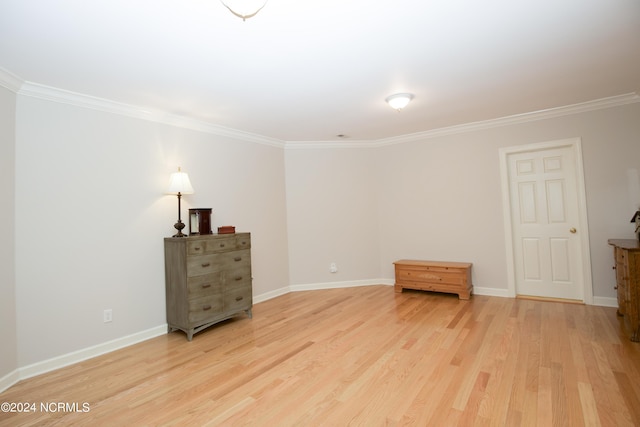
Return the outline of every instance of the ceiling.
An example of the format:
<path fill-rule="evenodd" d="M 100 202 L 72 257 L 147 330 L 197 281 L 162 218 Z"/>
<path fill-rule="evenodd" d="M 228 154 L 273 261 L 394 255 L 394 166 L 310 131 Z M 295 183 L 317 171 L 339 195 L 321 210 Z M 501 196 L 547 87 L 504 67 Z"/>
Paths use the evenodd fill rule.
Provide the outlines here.
<path fill-rule="evenodd" d="M 0 67 L 25 81 L 190 118 L 283 141 L 377 140 L 574 104 L 640 91 L 640 1 L 636 0 L 331 0 L 269 0 L 261 12 L 244 22 L 232 14 L 217 0 L 0 0 Z M 393 111 L 383 100 L 397 91 L 414 93 L 415 98 L 402 112 Z"/>

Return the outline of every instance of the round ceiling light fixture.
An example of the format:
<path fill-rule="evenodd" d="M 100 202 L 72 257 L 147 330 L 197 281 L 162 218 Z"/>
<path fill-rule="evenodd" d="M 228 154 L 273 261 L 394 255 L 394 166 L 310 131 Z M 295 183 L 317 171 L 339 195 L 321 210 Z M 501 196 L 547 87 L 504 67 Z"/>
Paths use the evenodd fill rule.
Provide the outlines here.
<path fill-rule="evenodd" d="M 243 21 L 256 15 L 266 4 L 268 0 L 220 0 L 223 5 L 232 13 L 236 16 L 242 18 Z"/>
<path fill-rule="evenodd" d="M 393 108 L 398 111 L 404 108 L 414 97 L 414 95 L 409 93 L 400 93 L 391 95 L 384 100 Z"/>

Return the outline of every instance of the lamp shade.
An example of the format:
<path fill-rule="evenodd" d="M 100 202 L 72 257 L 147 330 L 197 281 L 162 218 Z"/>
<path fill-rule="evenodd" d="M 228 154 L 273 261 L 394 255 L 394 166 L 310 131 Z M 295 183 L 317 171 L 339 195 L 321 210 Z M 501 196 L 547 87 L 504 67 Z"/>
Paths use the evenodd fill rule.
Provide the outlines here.
<path fill-rule="evenodd" d="M 187 173 L 181 172 L 180 168 L 178 168 L 178 172 L 172 173 L 170 179 L 170 183 L 168 188 L 166 192 L 168 194 L 193 194 L 194 190 L 191 184 Z"/>
<path fill-rule="evenodd" d="M 403 108 L 413 99 L 413 95 L 408 93 L 399 93 L 390 96 L 386 98 L 386 102 L 393 108 L 397 110 L 401 110 Z"/>

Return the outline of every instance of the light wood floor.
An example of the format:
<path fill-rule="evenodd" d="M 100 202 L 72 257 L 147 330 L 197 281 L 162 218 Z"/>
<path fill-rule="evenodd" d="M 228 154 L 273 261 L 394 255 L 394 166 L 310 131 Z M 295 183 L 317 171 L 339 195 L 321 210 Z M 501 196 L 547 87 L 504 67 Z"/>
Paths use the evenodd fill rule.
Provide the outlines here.
<path fill-rule="evenodd" d="M 470 425 L 609 426 L 640 425 L 640 344 L 630 342 L 613 308 L 480 296 L 460 302 L 458 296 L 410 291 L 397 295 L 389 285 L 292 293 L 255 305 L 253 319 L 242 316 L 199 333 L 190 344 L 180 331 L 22 382 L 0 394 L 0 402 L 46 402 L 88 403 L 90 411 L 19 414 L 0 413 L 0 426 L 54 425 L 128 426 L 147 425 L 229 426 L 234 425 L 273 426 L 421 426 Z"/>

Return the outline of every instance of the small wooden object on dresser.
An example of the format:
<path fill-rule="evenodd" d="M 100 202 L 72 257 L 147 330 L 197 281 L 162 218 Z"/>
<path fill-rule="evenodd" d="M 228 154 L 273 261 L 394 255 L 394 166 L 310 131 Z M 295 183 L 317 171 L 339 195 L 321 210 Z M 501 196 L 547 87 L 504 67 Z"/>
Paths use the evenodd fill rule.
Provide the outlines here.
<path fill-rule="evenodd" d="M 614 247 L 617 297 L 618 301 L 618 315 L 623 316 L 625 322 L 631 331 L 630 340 L 636 342 L 640 342 L 640 241 L 633 239 L 609 239 L 608 244 Z"/>
<path fill-rule="evenodd" d="M 192 340 L 193 334 L 223 320 L 230 318 L 244 310 L 251 319 L 252 313 L 252 288 L 250 242 L 250 232 L 224 235 L 213 234 L 190 237 L 172 238 L 164 238 L 165 252 L 166 308 L 168 331 L 181 330 L 187 334 L 188 341 Z"/>
<path fill-rule="evenodd" d="M 403 289 L 411 289 L 459 294 L 459 299 L 468 300 L 473 290 L 471 279 L 471 263 L 451 262 L 442 262 L 411 260 L 401 260 L 395 262 L 395 292 L 402 292 Z"/>

